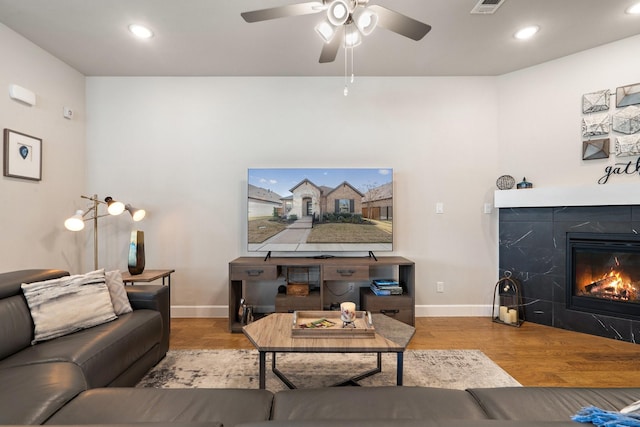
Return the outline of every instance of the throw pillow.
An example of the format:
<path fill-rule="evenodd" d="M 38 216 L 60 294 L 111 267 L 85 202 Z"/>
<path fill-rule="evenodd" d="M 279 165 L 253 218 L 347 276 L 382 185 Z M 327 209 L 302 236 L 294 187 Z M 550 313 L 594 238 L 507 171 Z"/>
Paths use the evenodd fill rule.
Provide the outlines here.
<path fill-rule="evenodd" d="M 32 344 L 58 337 L 107 322 L 116 319 L 108 289 L 105 280 L 104 270 L 100 270 L 81 275 L 76 275 L 27 284 L 23 283 L 21 287 L 28 304 L 35 327 Z"/>
<path fill-rule="evenodd" d="M 109 291 L 115 314 L 118 315 L 125 314 L 133 311 L 129 300 L 127 294 L 120 270 L 115 270 L 113 271 L 105 272 L 106 284 Z"/>

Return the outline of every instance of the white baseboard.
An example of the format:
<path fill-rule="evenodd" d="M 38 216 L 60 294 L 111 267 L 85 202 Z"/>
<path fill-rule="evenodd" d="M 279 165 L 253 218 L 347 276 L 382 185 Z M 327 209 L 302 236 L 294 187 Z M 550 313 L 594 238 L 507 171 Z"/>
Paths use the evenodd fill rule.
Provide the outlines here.
<path fill-rule="evenodd" d="M 415 308 L 415 316 L 418 317 L 491 317 L 492 313 L 492 305 L 417 305 Z"/>
<path fill-rule="evenodd" d="M 177 306 L 171 306 L 171 318 L 228 318 L 228 306 L 185 306 L 179 305 Z"/>
<path fill-rule="evenodd" d="M 415 313 L 416 317 L 491 317 L 492 313 L 492 305 L 419 305 L 415 307 Z M 177 305 L 171 307 L 171 317 L 180 318 L 224 318 L 228 317 L 228 306 L 187 306 Z M 266 312 L 273 311 L 275 307 L 259 307 L 261 312 Z"/>

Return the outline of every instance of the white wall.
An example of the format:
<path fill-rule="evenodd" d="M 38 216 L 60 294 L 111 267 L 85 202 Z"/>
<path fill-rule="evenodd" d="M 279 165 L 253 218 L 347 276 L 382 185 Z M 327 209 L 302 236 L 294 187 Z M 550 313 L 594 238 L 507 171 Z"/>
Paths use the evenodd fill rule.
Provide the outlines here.
<path fill-rule="evenodd" d="M 147 268 L 176 268 L 172 297 L 175 314 L 226 316 L 228 261 L 245 254 L 246 170 L 250 167 L 394 167 L 395 176 L 395 253 L 416 260 L 417 315 L 486 314 L 497 277 L 497 212 L 482 214 L 483 204 L 492 200 L 496 177 L 507 172 L 519 180 L 524 175 L 537 186 L 593 184 L 614 160 L 581 161 L 580 110 L 582 93 L 637 83 L 639 36 L 497 78 L 358 78 L 348 97 L 342 96 L 342 78 L 122 78 L 94 77 L 86 79 L 86 109 L 83 76 L 0 24 L 1 88 L 15 82 L 38 93 L 38 106 L 27 107 L 0 95 L 0 125 L 44 138 L 43 179 L 40 183 L 0 177 L 2 238 L 0 265 L 3 271 L 36 267 L 64 268 L 76 272 L 91 269 L 92 226 L 75 235 L 64 230 L 61 221 L 75 209 L 86 207 L 79 194 L 109 195 L 146 208 L 150 214 L 139 227 L 146 232 Z M 100 266 L 125 270 L 128 235 L 134 225 L 126 218 L 102 218 L 100 224 L 101 239 Z M 74 107 L 74 121 L 62 119 L 62 105 Z M 435 281 L 445 281 L 445 293 L 435 293 Z M 434 213 L 435 202 L 444 202 L 445 214 Z M 619 182 L 629 182 L 638 176 L 616 177 Z"/>
<path fill-rule="evenodd" d="M 0 272 L 22 269 L 39 268 L 58 268 L 78 272 L 82 265 L 81 252 L 79 248 L 83 246 L 83 238 L 66 231 L 63 226 L 64 219 L 72 214 L 85 184 L 85 125 L 84 121 L 85 77 L 0 23 L 0 56 L 2 63 L 0 70 L 0 130 L 7 128 L 42 139 L 42 180 L 38 182 L 0 176 Z M 37 93 L 37 102 L 35 106 L 29 106 L 9 98 L 9 84 L 16 84 Z M 71 107 L 76 115 L 72 121 L 62 118 L 63 106 Z"/>
<path fill-rule="evenodd" d="M 483 203 L 492 201 L 497 165 L 497 92 L 494 78 L 358 78 L 346 98 L 342 94 L 342 78 L 124 78 L 92 77 L 87 79 L 87 133 L 88 189 L 145 207 L 150 214 L 140 225 L 145 234 L 147 268 L 176 268 L 171 296 L 175 315 L 226 315 L 228 274 L 228 262 L 246 253 L 246 174 L 249 167 L 394 167 L 395 180 L 394 207 L 395 233 L 394 252 L 416 261 L 418 315 L 437 311 L 439 305 L 489 305 L 497 271 L 496 213 L 483 215 Z M 129 221 L 105 219 L 100 226 L 104 245 L 100 262 L 108 268 L 126 269 L 127 237 L 133 226 Z M 435 293 L 435 281 L 445 281 L 445 293 Z M 444 202 L 444 215 L 435 215 L 435 202 Z"/>
<path fill-rule="evenodd" d="M 636 54 L 640 49 L 640 35 L 624 40 L 499 77 L 498 81 L 499 95 L 499 174 L 506 173 L 513 175 L 518 183 L 524 175 L 536 187 L 596 185 L 606 166 L 622 161 L 636 160 L 632 157 L 618 159 L 613 155 L 614 137 L 610 138 L 612 155 L 607 159 L 582 161 L 582 146 L 581 127 L 583 94 L 608 89 L 614 94 L 616 87 L 640 83 L 640 57 Z M 607 186 L 638 181 L 639 175 L 611 177 Z M 612 96 L 610 113 L 615 112 L 615 96 Z"/>

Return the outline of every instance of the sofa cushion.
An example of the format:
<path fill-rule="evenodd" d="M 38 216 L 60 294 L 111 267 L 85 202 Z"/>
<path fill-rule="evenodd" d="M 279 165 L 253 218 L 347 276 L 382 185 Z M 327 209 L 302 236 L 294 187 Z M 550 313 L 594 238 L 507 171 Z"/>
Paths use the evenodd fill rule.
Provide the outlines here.
<path fill-rule="evenodd" d="M 469 389 L 468 391 L 478 402 L 490 418 L 505 420 L 530 420 L 563 421 L 570 420 L 581 408 L 592 405 L 607 410 L 618 410 L 635 401 L 640 399 L 640 388 L 587 388 L 541 387 L 506 387 L 504 388 L 491 388 Z"/>
<path fill-rule="evenodd" d="M 272 414 L 272 420 L 371 419 L 418 419 L 423 420 L 436 419 L 483 419 L 487 418 L 483 411 L 470 395 L 462 390 L 442 389 L 423 387 L 348 387 L 288 390 L 275 393 Z"/>
<path fill-rule="evenodd" d="M 54 339 L 31 346 L 5 359 L 0 361 L 0 368 L 49 362 L 63 361 L 75 363 L 80 367 L 86 376 L 87 382 L 91 388 L 107 386 L 134 363 L 148 352 L 154 350 L 159 346 L 162 335 L 162 319 L 158 312 L 150 310 L 137 310 L 121 316 L 116 320 Z"/>
<path fill-rule="evenodd" d="M 108 288 L 114 311 L 116 315 L 126 314 L 132 311 L 132 308 L 127 295 L 127 294 L 120 270 L 113 270 L 105 273 L 106 284 Z"/>
<path fill-rule="evenodd" d="M 569 421 L 565 422 L 525 421 L 499 420 L 454 420 L 450 419 L 438 420 L 409 420 L 405 419 L 383 420 L 362 419 L 358 420 L 353 419 L 351 420 L 295 420 L 277 421 L 273 420 L 260 422 L 244 423 L 236 427 L 580 427 L 576 423 Z"/>
<path fill-rule="evenodd" d="M 116 318 L 107 286 L 105 281 L 104 270 L 100 270 L 81 275 L 76 275 L 21 285 L 30 310 L 33 321 L 35 325 L 33 343 L 44 341 L 107 322 Z"/>
<path fill-rule="evenodd" d="M 25 282 L 39 281 L 56 278 L 68 275 L 65 271 L 57 270 L 22 270 L 0 274 L 0 360 L 29 346 L 33 337 L 33 322 L 20 285 Z"/>
<path fill-rule="evenodd" d="M 33 328 L 33 324 L 29 310 L 22 295 L 8 297 L 0 300 L 0 360 L 23 349 L 29 347 L 32 338 Z"/>
<path fill-rule="evenodd" d="M 145 422 L 143 426 L 138 423 L 108 424 L 68 424 L 63 426 L 67 427 L 224 427 L 222 423 L 217 421 L 215 422 L 185 422 L 181 423 L 149 422 Z M 1 427 L 26 427 L 21 425 L 4 425 Z M 50 425 L 50 427 L 55 427 L 55 425 Z"/>
<path fill-rule="evenodd" d="M 226 427 L 230 427 L 241 423 L 268 420 L 272 404 L 273 394 L 267 390 L 231 389 L 166 389 L 144 388 L 104 388 L 89 390 L 82 393 L 47 421 L 48 424 L 122 423 L 145 422 L 196 422 L 219 421 Z"/>
<path fill-rule="evenodd" d="M 3 273 L 0 274 L 0 299 L 15 295 L 22 295 L 21 285 L 24 283 L 29 283 L 62 277 L 70 274 L 64 270 L 46 269 L 31 269 L 29 270 L 20 270 Z"/>
<path fill-rule="evenodd" d="M 3 396 L 0 400 L 0 424 L 42 424 L 54 413 L 81 392 L 88 389 L 83 374 L 79 367 L 71 363 L 46 363 L 12 368 L 0 369 L 0 380 Z"/>

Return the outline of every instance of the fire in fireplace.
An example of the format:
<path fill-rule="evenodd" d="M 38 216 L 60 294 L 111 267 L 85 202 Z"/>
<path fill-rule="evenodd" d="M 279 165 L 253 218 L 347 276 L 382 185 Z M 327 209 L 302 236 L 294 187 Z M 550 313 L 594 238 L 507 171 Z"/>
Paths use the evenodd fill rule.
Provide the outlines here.
<path fill-rule="evenodd" d="M 632 318 L 640 317 L 640 236 L 632 234 L 572 233 L 567 233 L 567 308 L 609 315 L 617 317 Z"/>

